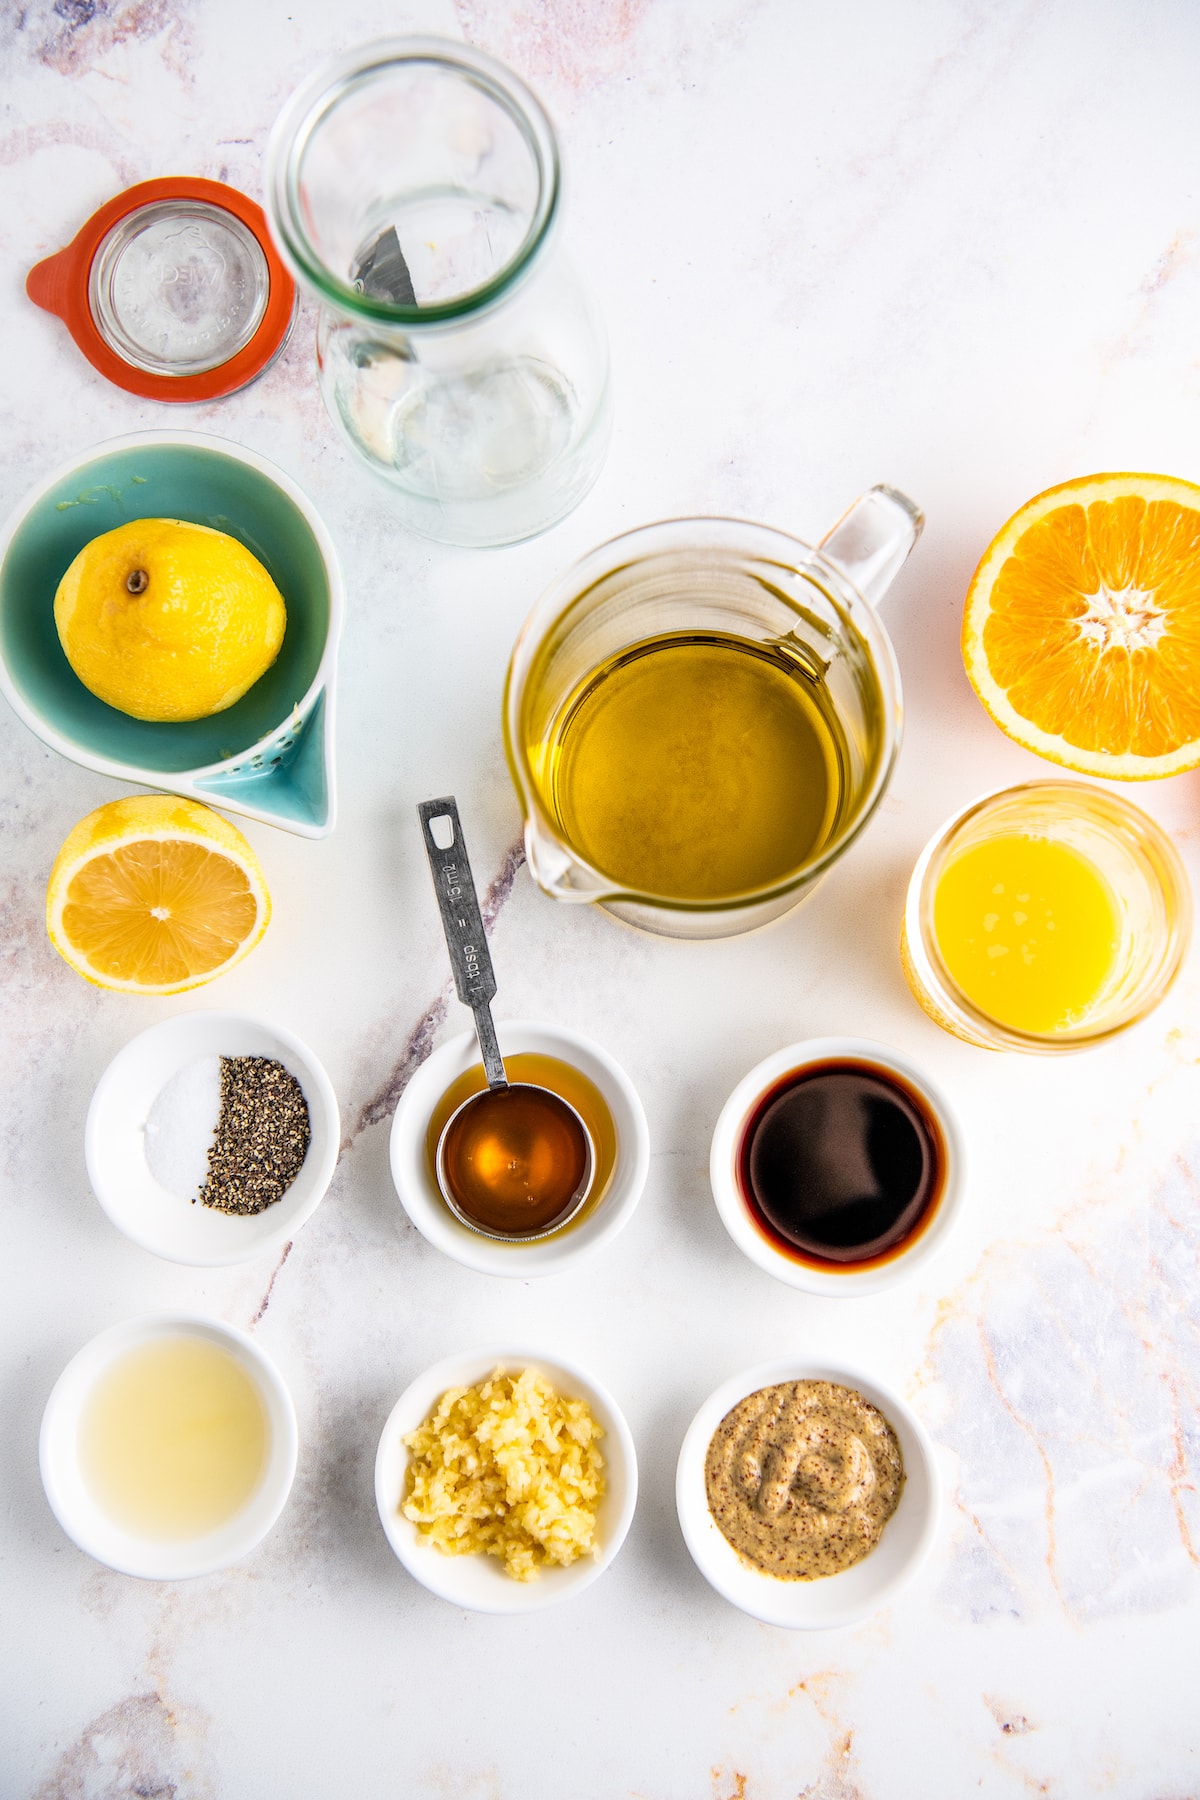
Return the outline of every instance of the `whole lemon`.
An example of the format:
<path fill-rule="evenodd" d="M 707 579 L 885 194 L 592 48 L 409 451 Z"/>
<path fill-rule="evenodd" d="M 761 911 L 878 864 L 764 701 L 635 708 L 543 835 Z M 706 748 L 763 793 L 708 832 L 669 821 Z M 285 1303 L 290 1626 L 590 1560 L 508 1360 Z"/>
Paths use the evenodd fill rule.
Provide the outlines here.
<path fill-rule="evenodd" d="M 150 518 L 130 522 L 95 538 L 79 552 L 60 582 L 53 605 L 59 637 L 70 665 L 82 683 L 101 700 L 130 716 L 149 721 L 189 721 L 218 713 L 233 705 L 273 665 L 283 640 L 287 615 L 281 594 L 264 566 L 238 540 L 206 526 L 170 519 Z"/>

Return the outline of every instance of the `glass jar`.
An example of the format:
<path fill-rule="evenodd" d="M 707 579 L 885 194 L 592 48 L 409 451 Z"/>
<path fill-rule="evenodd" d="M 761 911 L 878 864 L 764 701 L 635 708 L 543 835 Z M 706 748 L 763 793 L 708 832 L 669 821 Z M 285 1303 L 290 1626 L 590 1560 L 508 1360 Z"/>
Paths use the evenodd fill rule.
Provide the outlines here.
<path fill-rule="evenodd" d="M 536 534 L 563 518 L 591 488 L 606 457 L 611 425 L 608 349 L 599 309 L 555 241 L 561 206 L 559 155 L 552 126 L 534 95 L 503 65 L 470 47 L 434 38 L 404 38 L 368 44 L 325 66 L 293 96 L 274 128 L 267 155 L 267 205 L 272 231 L 288 264 L 321 304 L 316 355 L 325 405 L 353 449 L 390 483 L 406 525 L 437 541 L 474 546 L 505 544 Z"/>
<path fill-rule="evenodd" d="M 988 795 L 958 812 L 926 845 L 910 879 L 901 940 L 901 964 L 915 998 L 938 1026 L 981 1048 L 1053 1054 L 1097 1045 L 1146 1016 L 1165 996 L 1178 973 L 1190 939 L 1192 908 L 1187 875 L 1173 844 L 1155 821 L 1122 796 L 1078 781 L 1032 781 Z M 950 965 L 955 959 L 939 934 L 938 897 L 943 880 L 966 858 L 1015 840 L 1057 849 L 1091 874 L 1089 886 L 1109 895 L 1110 917 L 1098 924 L 1088 891 L 1064 885 L 1039 891 L 1035 873 L 1028 893 L 1017 893 L 1010 880 L 990 887 L 981 930 L 996 934 L 986 957 L 1009 958 L 1016 951 L 1033 971 L 1030 980 L 1052 981 L 1064 962 L 1076 982 L 1080 958 L 1098 955 L 1092 996 L 1046 1025 L 997 1015 L 977 989 L 968 993 Z M 978 914 L 962 910 L 949 921 L 962 941 L 964 917 L 973 931 Z M 1025 944 L 1010 942 L 1012 923 L 1025 927 Z"/>

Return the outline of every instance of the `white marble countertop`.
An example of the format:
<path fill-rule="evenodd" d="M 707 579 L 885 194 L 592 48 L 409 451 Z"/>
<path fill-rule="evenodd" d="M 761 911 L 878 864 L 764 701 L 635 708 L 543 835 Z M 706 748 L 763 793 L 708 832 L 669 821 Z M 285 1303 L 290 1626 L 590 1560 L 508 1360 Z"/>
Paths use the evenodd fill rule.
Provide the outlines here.
<path fill-rule="evenodd" d="M 1056 1063 L 975 1051 L 939 1033 L 908 997 L 895 949 L 906 876 L 931 829 L 979 791 L 1047 771 L 995 730 L 967 686 L 956 647 L 963 591 L 992 532 L 1031 493 L 1094 468 L 1161 469 L 1200 481 L 1199 13 L 1190 0 L 861 0 L 837 8 L 777 0 L 355 0 L 343 8 L 289 0 L 29 0 L 0 19 L 0 250 L 5 341 L 0 509 L 55 465 L 112 434 L 170 424 L 232 437 L 280 462 L 320 507 L 343 554 L 350 598 L 341 672 L 340 825 L 318 844 L 250 824 L 277 908 L 264 945 L 221 983 L 171 1002 L 92 991 L 51 950 L 42 924 L 46 876 L 62 837 L 82 814 L 126 789 L 57 757 L 0 707 L 2 1070 L 0 1567 L 3 1583 L 0 1798 L 225 1800 L 400 1794 L 443 1800 L 960 1800 L 963 1795 L 1176 1800 L 1200 1781 L 1195 1649 L 1200 1618 L 1200 1261 L 1197 956 L 1157 1015 L 1110 1046 Z M 120 187 L 164 173 L 221 177 L 259 196 L 265 132 L 296 82 L 333 49 L 404 28 L 465 37 L 507 59 L 536 86 L 559 125 L 569 172 L 567 237 L 601 297 L 613 340 L 618 420 L 607 471 L 579 511 L 545 537 L 502 552 L 451 552 L 407 536 L 335 438 L 314 386 L 311 308 L 265 379 L 221 403 L 177 410 L 124 396 L 87 368 L 59 324 L 25 301 L 23 275 Z M 594 542 L 657 516 L 738 513 L 817 538 L 859 492 L 892 481 L 927 509 L 927 532 L 885 605 L 908 701 L 905 747 L 881 814 L 810 902 L 770 929 L 720 944 L 659 941 L 542 897 L 516 862 L 520 818 L 500 748 L 499 695 L 512 638 L 541 587 Z M 535 1284 L 476 1275 L 439 1255 L 408 1225 L 387 1175 L 388 1113 L 429 1046 L 461 1029 L 412 809 L 420 797 L 456 792 L 480 878 L 509 884 L 493 938 L 501 1015 L 554 1019 L 598 1038 L 630 1072 L 645 1100 L 655 1151 L 645 1199 L 621 1238 L 578 1268 Z M 854 1630 L 791 1636 L 721 1602 L 691 1564 L 674 1518 L 674 1458 L 693 1410 L 727 1374 L 792 1349 L 856 1361 L 910 1397 L 939 1445 L 949 1505 L 934 1562 L 895 1605 Z M 411 1376 L 449 1352 L 518 1336 L 585 1364 L 618 1396 L 637 1438 L 643 1488 L 632 1532 L 615 1565 L 578 1601 L 519 1621 L 462 1614 L 414 1584 L 389 1552 L 374 1510 L 371 1467 L 382 1421 Z M 54 1523 L 37 1478 L 37 1422 L 57 1373 L 87 1337 L 129 1314 L 177 1305 L 252 1327 L 291 1383 L 302 1427 L 299 1478 L 279 1527 L 245 1564 L 186 1585 L 141 1584 L 91 1563 Z M 707 1191 L 707 1145 L 722 1099 L 751 1064 L 785 1043 L 831 1030 L 881 1038 L 917 1058 L 954 1095 L 973 1145 L 972 1191 L 958 1237 L 914 1283 L 865 1300 L 810 1300 L 754 1269 L 728 1241 Z M 327 1064 L 342 1103 L 346 1147 L 330 1194 L 285 1260 L 205 1273 L 160 1262 L 116 1234 L 89 1193 L 82 1126 L 96 1078 L 131 1035 L 175 1010 L 212 1004 L 265 1013 L 305 1037 Z M 1137 791 L 1200 875 L 1196 774 Z"/>

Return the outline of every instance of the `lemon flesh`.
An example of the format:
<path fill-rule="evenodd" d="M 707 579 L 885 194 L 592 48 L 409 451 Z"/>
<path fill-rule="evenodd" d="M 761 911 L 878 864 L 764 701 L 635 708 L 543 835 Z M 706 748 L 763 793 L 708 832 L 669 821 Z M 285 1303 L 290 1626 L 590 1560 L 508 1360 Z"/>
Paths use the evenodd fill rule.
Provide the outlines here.
<path fill-rule="evenodd" d="M 72 670 L 88 690 L 118 711 L 146 721 L 179 722 L 207 717 L 231 707 L 274 663 L 285 635 L 286 611 L 282 596 L 265 567 L 238 540 L 203 525 L 153 518 L 129 522 L 92 540 L 74 559 L 57 589 L 54 610 L 59 637 Z"/>
<path fill-rule="evenodd" d="M 145 795 L 107 803 L 79 822 L 66 839 L 52 868 L 47 891 L 47 929 L 52 944 L 76 972 L 96 986 L 141 994 L 173 994 L 196 987 L 231 969 L 262 939 L 272 910 L 262 870 L 250 844 L 231 822 L 205 806 L 175 796 Z"/>

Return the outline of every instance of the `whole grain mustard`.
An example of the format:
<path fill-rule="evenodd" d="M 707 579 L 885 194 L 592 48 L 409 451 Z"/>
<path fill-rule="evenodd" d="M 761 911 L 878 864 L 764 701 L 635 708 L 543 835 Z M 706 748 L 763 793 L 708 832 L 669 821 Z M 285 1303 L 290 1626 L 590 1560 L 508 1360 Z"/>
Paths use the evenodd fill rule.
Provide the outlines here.
<path fill-rule="evenodd" d="M 787 1580 L 812 1580 L 830 1576 L 854 1565 L 873 1550 L 899 1502 L 904 1480 L 901 1450 L 894 1431 L 882 1414 L 855 1390 L 825 1381 L 804 1380 L 767 1387 L 745 1397 L 723 1418 L 707 1449 L 705 1475 L 709 1511 L 723 1534 L 742 1558 L 768 1575 Z"/>

